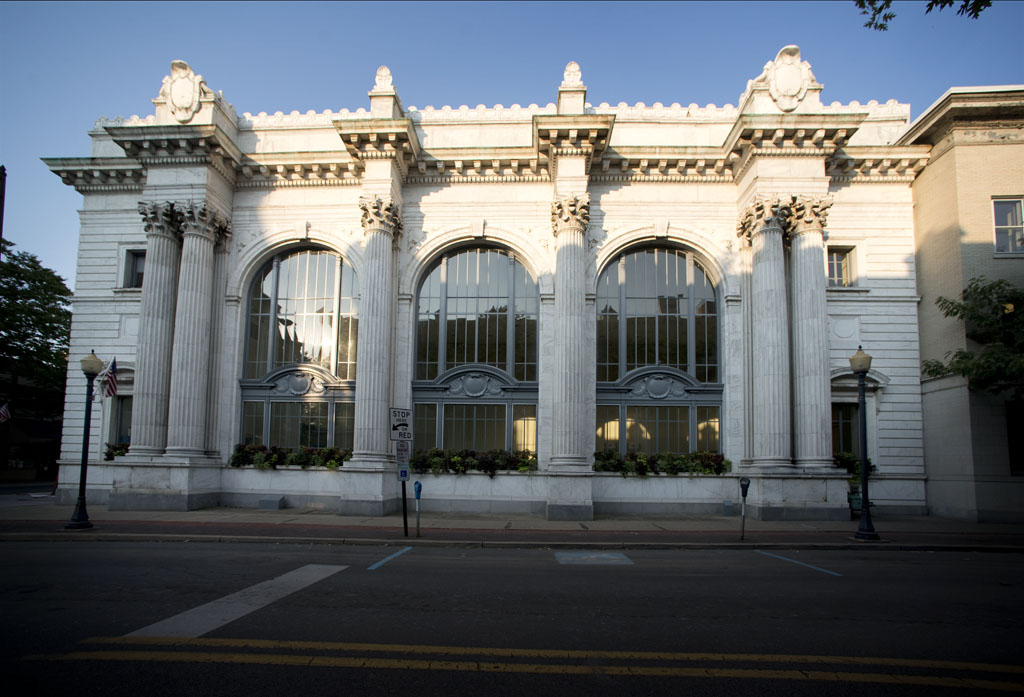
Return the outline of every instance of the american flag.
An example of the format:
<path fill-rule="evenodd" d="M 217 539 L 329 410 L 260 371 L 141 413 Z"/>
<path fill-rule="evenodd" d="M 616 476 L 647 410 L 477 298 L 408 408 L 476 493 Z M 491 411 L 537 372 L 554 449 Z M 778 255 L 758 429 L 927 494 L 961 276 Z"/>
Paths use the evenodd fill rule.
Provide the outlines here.
<path fill-rule="evenodd" d="M 117 371 L 116 358 L 114 358 L 111 362 L 108 368 L 105 381 L 106 385 L 105 390 L 105 395 L 108 397 L 113 397 L 117 395 L 116 371 Z"/>
<path fill-rule="evenodd" d="M 9 409 L 9 402 L 5 402 L 0 408 L 0 423 L 8 421 L 12 417 Z"/>

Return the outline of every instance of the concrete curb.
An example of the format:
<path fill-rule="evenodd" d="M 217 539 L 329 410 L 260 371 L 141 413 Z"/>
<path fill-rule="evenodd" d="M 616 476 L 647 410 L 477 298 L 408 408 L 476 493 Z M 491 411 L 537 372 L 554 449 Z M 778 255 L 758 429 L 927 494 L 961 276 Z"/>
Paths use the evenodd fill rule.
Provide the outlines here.
<path fill-rule="evenodd" d="M 963 552 L 1024 553 L 1024 547 L 1011 545 L 878 542 L 860 542 L 852 539 L 848 542 L 801 542 L 763 541 L 707 542 L 579 541 L 575 542 L 534 540 L 435 540 L 420 538 L 400 538 L 314 537 L 253 535 L 197 535 L 152 533 L 110 533 L 79 531 L 0 533 L 0 542 L 174 542 L 290 544 L 297 545 L 398 546 L 448 548 L 527 549 L 560 549 L 711 550 L 715 549 L 732 550 L 780 549 L 813 551 L 856 550 L 918 552 Z"/>

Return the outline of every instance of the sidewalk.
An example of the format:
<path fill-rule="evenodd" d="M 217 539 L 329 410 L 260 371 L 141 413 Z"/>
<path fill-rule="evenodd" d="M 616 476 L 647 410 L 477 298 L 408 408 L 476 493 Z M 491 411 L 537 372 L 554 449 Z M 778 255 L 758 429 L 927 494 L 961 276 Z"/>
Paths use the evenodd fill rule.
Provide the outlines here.
<path fill-rule="evenodd" d="M 1024 524 L 983 524 L 924 517 L 872 518 L 882 542 L 868 543 L 853 540 L 858 521 L 767 521 L 746 519 L 744 541 L 740 540 L 741 517 L 646 518 L 616 517 L 583 522 L 549 521 L 530 515 L 421 514 L 420 537 L 416 537 L 416 515 L 411 501 L 409 511 L 409 535 L 405 537 L 401 512 L 384 517 L 340 516 L 325 510 L 296 509 L 272 510 L 215 508 L 184 512 L 148 511 L 108 511 L 105 505 L 87 504 L 92 529 L 72 531 L 62 529 L 73 513 L 73 506 L 56 506 L 52 497 L 40 494 L 0 494 L 0 541 L 55 541 L 78 540 L 252 542 L 278 542 L 312 544 L 420 545 L 488 547 L 589 548 L 732 548 L 849 549 L 1024 552 Z"/>

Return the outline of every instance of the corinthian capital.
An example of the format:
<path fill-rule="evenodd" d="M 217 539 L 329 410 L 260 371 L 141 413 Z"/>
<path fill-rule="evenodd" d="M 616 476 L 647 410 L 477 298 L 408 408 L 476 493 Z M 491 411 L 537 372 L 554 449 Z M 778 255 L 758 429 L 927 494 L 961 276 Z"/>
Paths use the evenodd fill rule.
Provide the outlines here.
<path fill-rule="evenodd" d="M 147 234 L 162 235 L 177 238 L 179 234 L 179 215 L 172 202 L 147 202 L 143 201 L 138 203 L 138 211 L 144 220 L 144 229 Z"/>
<path fill-rule="evenodd" d="M 361 223 L 365 232 L 372 230 L 380 230 L 394 237 L 400 236 L 402 229 L 402 223 L 399 205 L 390 198 L 383 198 L 375 196 L 369 196 L 359 198 L 359 206 L 362 213 Z"/>
<path fill-rule="evenodd" d="M 766 228 L 778 228 L 784 232 L 788 229 L 792 212 L 793 196 L 768 195 L 761 195 L 741 214 L 737 226 L 737 235 L 743 237 L 751 237 Z"/>
<path fill-rule="evenodd" d="M 791 234 L 796 235 L 813 230 L 821 231 L 825 228 L 829 209 L 833 202 L 832 196 L 814 197 L 801 195 L 794 197 L 793 210 L 793 230 Z"/>
<path fill-rule="evenodd" d="M 177 205 L 181 216 L 181 229 L 183 234 L 194 234 L 209 238 L 214 242 L 218 242 L 230 235 L 230 221 L 213 207 L 205 203 L 194 204 L 190 203 Z"/>
<path fill-rule="evenodd" d="M 553 201 L 551 208 L 551 216 L 553 231 L 556 238 L 560 231 L 567 229 L 580 229 L 585 232 L 590 220 L 590 195 L 588 193 L 577 196 L 573 196 Z"/>

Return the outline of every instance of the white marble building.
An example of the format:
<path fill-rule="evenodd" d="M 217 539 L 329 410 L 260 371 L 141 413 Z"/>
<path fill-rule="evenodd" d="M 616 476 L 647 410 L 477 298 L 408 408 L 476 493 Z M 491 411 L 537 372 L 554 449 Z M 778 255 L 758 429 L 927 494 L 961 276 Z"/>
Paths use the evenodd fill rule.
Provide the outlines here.
<path fill-rule="evenodd" d="M 856 384 L 847 360 L 860 344 L 873 356 L 866 411 L 869 456 L 878 469 L 870 492 L 878 507 L 908 514 L 926 511 L 911 183 L 927 162 L 929 146 L 894 144 L 909 124 L 909 106 L 897 103 L 822 103 L 822 88 L 795 46 L 787 46 L 744 88 L 737 106 L 589 104 L 579 65 L 569 63 L 552 105 L 404 108 L 387 67 L 378 70 L 366 110 L 240 116 L 183 61 L 174 61 L 149 117 L 97 121 L 91 157 L 45 160 L 53 171 L 84 195 L 59 492 L 64 502 L 75 500 L 86 382 L 76 366 L 89 350 L 118 361 L 120 393 L 95 412 L 88 497 L 121 509 L 254 505 L 270 497 L 284 497 L 288 506 L 327 506 L 343 513 L 384 514 L 401 506 L 387 407 L 412 407 L 417 447 L 533 450 L 538 472 L 423 476 L 425 510 L 528 511 L 556 518 L 583 519 L 609 512 L 672 514 L 737 510 L 740 475 L 753 479 L 747 507 L 759 517 L 847 517 L 847 474 L 832 465 L 833 449 L 856 450 Z M 594 452 L 720 450 L 733 464 L 727 475 L 630 477 L 593 471 Z M 238 443 L 351 448 L 354 456 L 339 469 L 231 468 L 226 462 Z M 128 454 L 104 461 L 105 444 L 129 439 Z"/>

